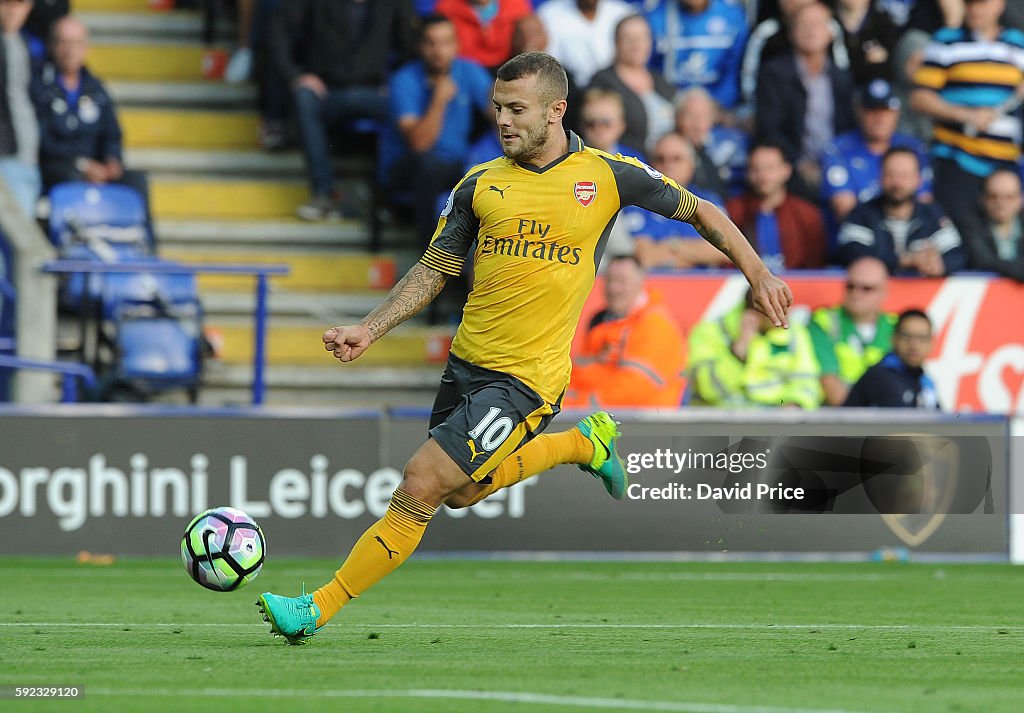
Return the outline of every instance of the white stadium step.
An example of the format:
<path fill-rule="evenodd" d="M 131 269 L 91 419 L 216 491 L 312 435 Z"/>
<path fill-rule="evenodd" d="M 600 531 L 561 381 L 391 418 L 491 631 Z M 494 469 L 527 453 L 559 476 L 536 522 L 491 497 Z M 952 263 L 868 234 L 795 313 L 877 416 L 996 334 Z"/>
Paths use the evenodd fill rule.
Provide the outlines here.
<path fill-rule="evenodd" d="M 161 245 L 188 247 L 242 246 L 250 244 L 259 249 L 275 246 L 310 246 L 348 248 L 365 251 L 369 242 L 368 229 L 363 221 L 344 221 L 337 223 L 310 223 L 297 220 L 291 221 L 238 221 L 180 220 L 158 220 L 155 229 Z M 384 246 L 412 246 L 415 238 L 409 228 L 384 230 Z"/>
<path fill-rule="evenodd" d="M 130 37 L 134 39 L 175 37 L 200 41 L 203 30 L 202 18 L 198 12 L 181 11 L 160 13 L 134 12 L 86 12 L 76 13 L 79 18 L 89 29 L 92 41 Z M 230 24 L 223 20 L 217 23 L 216 34 L 217 39 L 234 38 L 234 31 Z"/>
<path fill-rule="evenodd" d="M 125 163 L 132 168 L 153 173 L 190 173 L 240 175 L 252 178 L 263 176 L 278 178 L 301 176 L 305 174 L 304 158 L 297 152 L 271 153 L 260 151 L 218 151 L 145 148 L 134 148 L 125 151 Z"/>
<path fill-rule="evenodd" d="M 316 317 L 326 322 L 332 322 L 348 317 L 361 318 L 382 302 L 384 296 L 381 292 L 371 293 L 354 293 L 312 294 L 273 290 L 269 296 L 269 308 L 275 319 L 279 317 Z M 239 292 L 203 292 L 202 301 L 206 315 L 252 315 L 255 307 L 255 297 L 253 293 Z"/>
<path fill-rule="evenodd" d="M 117 103 L 122 106 L 135 106 L 189 108 L 240 108 L 251 109 L 256 102 L 257 92 L 255 86 L 248 84 L 229 84 L 218 82 L 153 82 L 120 80 L 107 82 L 106 86 Z"/>

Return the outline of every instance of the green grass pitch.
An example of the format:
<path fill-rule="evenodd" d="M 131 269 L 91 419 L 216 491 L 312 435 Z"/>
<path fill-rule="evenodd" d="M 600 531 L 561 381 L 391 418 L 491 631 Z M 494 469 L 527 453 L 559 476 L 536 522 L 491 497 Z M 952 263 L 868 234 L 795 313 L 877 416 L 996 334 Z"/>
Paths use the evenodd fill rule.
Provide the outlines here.
<path fill-rule="evenodd" d="M 642 710 L 700 713 L 867 713 L 1018 712 L 1024 710 L 1024 568 L 996 565 L 589 562 L 536 562 L 415 559 L 350 606 L 308 646 L 290 646 L 270 637 L 253 604 L 260 591 L 297 592 L 302 580 L 312 587 L 331 576 L 334 561 L 273 559 L 246 590 L 227 594 L 209 592 L 192 583 L 175 560 L 123 560 L 110 567 L 76 565 L 67 559 L 0 559 L 0 685 L 83 685 L 86 697 L 73 701 L 0 701 L 3 711 L 275 711 L 317 709 L 334 711 L 545 712 L 549 711 Z"/>

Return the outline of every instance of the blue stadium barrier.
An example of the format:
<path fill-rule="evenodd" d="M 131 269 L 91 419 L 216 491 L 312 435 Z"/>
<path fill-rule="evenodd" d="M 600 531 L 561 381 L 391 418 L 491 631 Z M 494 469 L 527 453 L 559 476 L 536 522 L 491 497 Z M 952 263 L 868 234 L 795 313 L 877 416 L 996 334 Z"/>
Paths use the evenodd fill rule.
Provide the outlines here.
<path fill-rule="evenodd" d="M 96 391 L 98 387 L 98 382 L 92 369 L 85 365 L 74 362 L 51 362 L 20 358 L 12 355 L 0 354 L 0 370 L 24 369 L 45 371 L 62 374 L 62 403 L 75 403 L 78 399 L 77 379 L 81 379 L 91 391 Z"/>
<path fill-rule="evenodd" d="M 252 405 L 261 405 L 265 399 L 265 370 L 268 279 L 270 275 L 286 275 L 289 271 L 289 266 L 280 264 L 188 264 L 165 261 L 125 261 L 114 263 L 95 262 L 83 260 L 54 260 L 43 265 L 42 270 L 49 273 L 70 275 L 81 274 L 111 275 L 141 273 L 154 276 L 210 274 L 247 275 L 256 276 L 256 304 L 254 314 L 254 335 Z"/>

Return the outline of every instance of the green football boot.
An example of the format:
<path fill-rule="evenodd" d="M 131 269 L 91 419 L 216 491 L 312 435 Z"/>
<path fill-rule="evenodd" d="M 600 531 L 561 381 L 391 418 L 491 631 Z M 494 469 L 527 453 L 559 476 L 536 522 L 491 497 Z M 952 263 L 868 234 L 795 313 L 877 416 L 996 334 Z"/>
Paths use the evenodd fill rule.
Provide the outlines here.
<path fill-rule="evenodd" d="M 289 644 L 303 644 L 324 627 L 317 627 L 316 623 L 320 615 L 320 609 L 315 603 L 311 594 L 306 594 L 303 586 L 303 595 L 296 597 L 284 597 L 267 592 L 262 594 L 255 604 L 263 616 L 263 620 L 271 625 L 270 633 L 285 637 Z"/>
<path fill-rule="evenodd" d="M 587 437 L 594 445 L 595 455 L 589 464 L 579 464 L 580 469 L 591 474 L 602 481 L 609 494 L 616 499 L 623 499 L 629 484 L 628 476 L 625 466 L 616 449 L 616 441 L 621 435 L 613 418 L 606 411 L 599 411 L 579 421 L 577 426 L 583 435 Z"/>

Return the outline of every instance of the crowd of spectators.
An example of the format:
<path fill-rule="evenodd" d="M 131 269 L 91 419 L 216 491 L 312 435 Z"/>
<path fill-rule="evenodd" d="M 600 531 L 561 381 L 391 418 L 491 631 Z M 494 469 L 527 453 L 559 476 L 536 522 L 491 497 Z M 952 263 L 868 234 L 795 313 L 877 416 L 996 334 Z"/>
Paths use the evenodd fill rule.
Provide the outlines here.
<path fill-rule="evenodd" d="M 565 122 L 590 147 L 639 158 L 727 212 L 773 270 L 863 266 L 870 257 L 890 275 L 941 276 L 963 270 L 982 270 L 1024 282 L 1024 200 L 1021 195 L 1022 110 L 1012 97 L 1024 95 L 1024 7 L 1008 0 L 323 0 L 238 0 L 239 44 L 227 68 L 226 81 L 257 81 L 266 150 L 284 146 L 287 121 L 306 159 L 310 195 L 296 213 L 309 221 L 349 216 L 353 206 L 337 189 L 331 159 L 337 136 L 374 136 L 379 153 L 377 180 L 385 195 L 412 208 L 420 241 L 429 241 L 440 201 L 469 166 L 498 157 L 489 93 L 494 69 L 519 51 L 547 50 L 565 65 L 570 78 L 570 109 Z M 0 173 L 29 214 L 42 190 L 62 180 L 120 181 L 145 191 L 145 177 L 123 168 L 116 110 L 102 83 L 86 69 L 87 32 L 61 0 L 0 0 Z M 755 373 L 780 354 L 825 368 L 814 356 L 814 330 L 779 333 L 740 305 L 717 325 L 697 327 L 691 336 L 691 393 L 698 402 L 723 403 L 733 397 L 714 391 L 737 379 L 775 403 L 839 403 L 840 388 L 801 371 L 791 385 L 757 387 Z M 727 261 L 684 225 L 630 208 L 612 232 L 617 251 L 635 254 L 637 269 L 721 267 Z M 709 372 L 707 351 L 717 347 L 729 358 Z M 870 331 L 851 310 L 846 317 L 859 333 Z"/>
<path fill-rule="evenodd" d="M 753 305 L 750 292 L 723 315 L 695 324 L 687 341 L 657 290 L 647 284 L 643 265 L 633 255 L 619 255 L 610 260 L 604 283 L 604 304 L 581 330 L 579 345 L 574 353 L 572 378 L 562 405 L 569 407 L 677 407 L 684 404 L 734 409 L 848 407 L 940 408 L 937 389 L 923 367 L 932 350 L 932 325 L 926 313 L 914 308 L 897 315 L 882 309 L 888 294 L 888 266 L 871 255 L 858 258 L 847 267 L 844 297 L 840 303 L 815 309 L 806 325 L 792 320 L 788 329 L 777 327 Z"/>
<path fill-rule="evenodd" d="M 1024 269 L 1018 217 L 1008 218 L 992 231 L 986 180 L 993 174 L 1020 173 L 1021 112 L 1007 101 L 1024 85 L 1024 11 L 1003 0 L 592 0 L 254 0 L 246 0 L 244 18 L 260 18 L 240 52 L 253 57 L 254 76 L 260 84 L 286 88 L 309 172 L 310 200 L 297 211 L 310 220 L 339 218 L 348 213 L 331 174 L 330 147 L 336 132 L 375 132 L 381 151 L 379 182 L 387 196 L 412 207 L 421 241 L 428 241 L 436 200 L 472 162 L 497 157 L 483 78 L 516 52 L 541 49 L 555 55 L 567 68 L 572 86 L 567 123 L 589 146 L 655 163 L 657 153 L 679 154 L 678 166 L 665 168 L 699 194 L 722 205 L 774 269 L 840 267 L 867 253 L 881 258 L 895 274 L 942 275 L 962 269 L 993 271 L 1014 278 Z M 650 217 L 623 217 L 644 266 L 719 266 L 720 260 L 672 258 L 675 234 L 651 235 Z M 452 60 L 432 64 L 423 53 L 436 32 L 453 37 Z M 904 186 L 895 176 L 882 186 L 890 158 L 917 187 L 911 201 L 897 195 Z M 922 239 L 903 230 L 922 214 L 935 229 Z M 275 138 L 281 123 L 280 101 L 263 119 Z M 437 167 L 424 182 L 423 163 Z"/>

